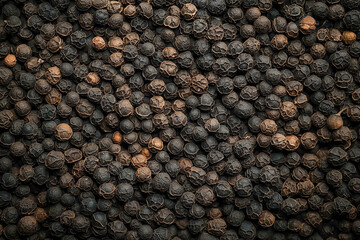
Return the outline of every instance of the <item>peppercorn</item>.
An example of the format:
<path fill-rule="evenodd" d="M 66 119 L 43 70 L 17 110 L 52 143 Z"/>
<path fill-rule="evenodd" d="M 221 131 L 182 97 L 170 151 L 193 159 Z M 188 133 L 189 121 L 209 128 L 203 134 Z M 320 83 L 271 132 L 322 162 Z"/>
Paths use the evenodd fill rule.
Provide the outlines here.
<path fill-rule="evenodd" d="M 37 222 L 35 218 L 31 216 L 26 216 L 22 218 L 21 218 L 18 223 L 18 230 L 20 234 L 25 235 L 31 235 L 35 233 L 38 229 L 39 227 Z"/>
<path fill-rule="evenodd" d="M 55 135 L 58 140 L 63 141 L 69 140 L 72 137 L 73 131 L 69 125 L 64 123 L 57 125 L 56 130 L 56 131 Z"/>
<path fill-rule="evenodd" d="M 16 65 L 17 61 L 16 56 L 12 54 L 10 54 L 6 56 L 4 60 L 5 65 L 9 67 L 14 67 Z"/>
<path fill-rule="evenodd" d="M 343 125 L 343 121 L 340 115 L 342 111 L 337 114 L 331 115 L 330 115 L 327 120 L 327 125 L 331 130 L 335 130 L 341 128 Z M 343 112 L 345 110 L 344 108 Z"/>
<path fill-rule="evenodd" d="M 314 31 L 315 31 L 316 27 L 316 22 L 314 18 L 310 16 L 305 16 L 300 22 L 300 31 L 304 34 L 309 34 Z"/>

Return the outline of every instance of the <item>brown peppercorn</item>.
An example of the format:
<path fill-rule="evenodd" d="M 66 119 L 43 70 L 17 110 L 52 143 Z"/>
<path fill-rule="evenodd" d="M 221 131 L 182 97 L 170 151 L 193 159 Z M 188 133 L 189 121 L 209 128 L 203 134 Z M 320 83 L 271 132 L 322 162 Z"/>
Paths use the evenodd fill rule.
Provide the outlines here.
<path fill-rule="evenodd" d="M 177 16 L 170 16 L 172 15 L 168 16 L 164 19 L 163 25 L 164 23 L 164 26 L 168 27 L 172 29 L 178 28 L 180 24 L 180 18 Z"/>
<path fill-rule="evenodd" d="M 92 45 L 94 49 L 100 51 L 104 49 L 105 49 L 106 45 L 105 41 L 102 37 L 98 36 L 97 36 L 93 38 L 92 41 Z"/>
<path fill-rule="evenodd" d="M 38 72 L 40 69 L 43 62 L 44 64 L 44 60 L 36 57 L 33 57 L 29 59 L 25 64 L 27 70 L 33 73 Z M 19 59 L 18 56 L 17 59 Z"/>
<path fill-rule="evenodd" d="M 15 111 L 18 116 L 23 117 L 27 115 L 31 112 L 31 107 L 30 103 L 24 100 L 20 100 L 22 101 L 17 102 L 14 106 Z"/>
<path fill-rule="evenodd" d="M 207 78 L 201 74 L 198 74 L 191 78 L 191 89 L 194 93 L 198 94 L 202 94 L 207 92 L 209 87 L 209 84 Z"/>
<path fill-rule="evenodd" d="M 314 185 L 310 180 L 306 180 L 302 182 L 300 182 L 297 184 L 298 192 L 302 197 L 310 197 L 313 193 L 315 189 Z"/>
<path fill-rule="evenodd" d="M 48 68 L 46 72 L 45 73 L 46 79 L 50 84 L 55 85 L 59 82 L 61 78 L 61 74 L 60 69 L 56 66 Z"/>
<path fill-rule="evenodd" d="M 209 233 L 215 236 L 220 236 L 224 235 L 225 231 L 226 231 L 227 225 L 224 219 L 220 218 L 215 218 L 217 219 L 210 220 L 207 222 L 207 226 L 206 228 Z"/>
<path fill-rule="evenodd" d="M 22 165 L 19 170 L 19 174 L 18 177 L 20 181 L 25 182 L 26 182 L 32 179 L 32 178 L 35 174 L 34 172 L 34 168 L 30 165 Z"/>
<path fill-rule="evenodd" d="M 126 99 L 130 98 L 131 94 L 131 90 L 128 84 L 125 84 L 116 89 L 115 93 L 116 97 L 120 98 L 121 99 L 127 98 Z"/>
<path fill-rule="evenodd" d="M 177 99 L 173 102 L 172 106 L 172 110 L 175 111 L 180 111 L 185 112 L 186 110 L 186 105 L 185 101 L 178 99 Z"/>
<path fill-rule="evenodd" d="M 350 44 L 351 44 L 356 41 L 356 34 L 354 32 L 348 31 L 344 31 L 342 35 L 342 38 L 344 43 L 349 45 Z"/>
<path fill-rule="evenodd" d="M 37 232 L 39 228 L 39 226 L 37 220 L 32 216 L 23 216 L 18 222 L 17 227 L 20 234 L 26 236 L 31 235 Z"/>
<path fill-rule="evenodd" d="M 301 129 L 300 130 L 299 121 L 297 120 L 293 120 L 288 122 L 283 126 L 283 128 L 284 130 L 287 135 L 291 135 L 295 134 L 295 135 L 299 133 Z"/>
<path fill-rule="evenodd" d="M 141 154 L 139 154 L 135 155 L 135 156 L 131 158 L 131 162 L 134 167 L 138 168 L 142 167 L 146 167 L 147 163 L 147 159 L 146 156 L 145 156 Z"/>
<path fill-rule="evenodd" d="M 306 153 L 302 156 L 301 160 L 301 164 L 305 167 L 311 170 L 315 169 L 318 165 L 319 159 L 315 154 Z"/>
<path fill-rule="evenodd" d="M 303 90 L 303 84 L 298 81 L 290 81 L 286 83 L 286 89 L 289 96 L 294 97 L 298 96 Z"/>
<path fill-rule="evenodd" d="M 297 194 L 298 191 L 297 186 L 297 182 L 290 178 L 287 178 L 284 182 L 281 189 L 281 194 L 282 196 L 291 197 Z"/>
<path fill-rule="evenodd" d="M 156 113 L 162 113 L 164 109 L 166 101 L 165 103 L 165 101 L 163 97 L 161 96 L 152 96 L 154 97 L 150 98 L 150 102 L 149 104 L 151 108 L 151 110 L 155 112 Z"/>
<path fill-rule="evenodd" d="M 272 91 L 274 94 L 280 97 L 283 97 L 287 95 L 287 91 L 285 86 L 279 85 L 278 85 L 274 87 Z"/>
<path fill-rule="evenodd" d="M 121 143 L 122 141 L 122 134 L 118 131 L 117 131 L 113 133 L 112 138 L 113 142 L 116 143 Z"/>
<path fill-rule="evenodd" d="M 55 53 L 59 51 L 62 47 L 63 41 L 63 39 L 58 36 L 56 36 L 52 38 L 47 42 L 47 51 L 48 49 L 51 53 Z"/>
<path fill-rule="evenodd" d="M 287 140 L 286 148 L 284 148 L 288 151 L 294 151 L 299 148 L 300 144 L 300 141 L 298 137 L 294 135 L 288 135 L 290 136 L 286 136 L 286 142 Z"/>
<path fill-rule="evenodd" d="M 126 35 L 123 39 L 124 44 L 127 45 L 132 45 L 137 46 L 140 41 L 140 39 L 139 35 L 135 32 L 129 32 L 131 33 L 127 33 Z"/>
<path fill-rule="evenodd" d="M 207 216 L 208 215 L 211 219 L 217 219 L 222 217 L 222 213 L 220 209 L 218 208 L 211 208 L 208 212 Z"/>
<path fill-rule="evenodd" d="M 142 147 L 141 154 L 145 156 L 148 161 L 152 156 L 152 154 L 148 148 L 144 147 L 143 149 Z"/>
<path fill-rule="evenodd" d="M 69 173 L 66 173 L 60 177 L 59 183 L 60 187 L 64 188 L 68 188 L 74 185 L 75 184 L 75 180 L 73 176 L 68 172 Z"/>
<path fill-rule="evenodd" d="M 159 79 L 155 79 L 151 81 L 148 86 L 148 90 L 154 95 L 162 95 L 163 93 L 166 89 L 166 85 L 164 81 Z"/>
<path fill-rule="evenodd" d="M 161 151 L 163 148 L 164 147 L 163 142 L 160 138 L 156 137 L 154 138 L 152 138 L 148 144 L 148 147 L 150 151 L 154 153 L 158 151 Z"/>
<path fill-rule="evenodd" d="M 37 208 L 35 211 L 34 216 L 37 221 L 37 222 L 41 223 L 45 221 L 48 217 L 48 215 L 45 209 L 41 208 Z"/>
<path fill-rule="evenodd" d="M 108 42 L 108 47 L 110 52 L 116 52 L 121 51 L 124 47 L 124 45 L 123 41 L 120 37 L 114 36 L 110 38 Z"/>
<path fill-rule="evenodd" d="M 324 46 L 325 45 L 319 44 L 321 43 L 317 43 L 312 46 L 311 45 L 310 52 L 311 56 L 317 59 L 323 59 L 326 54 L 326 50 Z"/>
<path fill-rule="evenodd" d="M 190 3 L 186 3 L 186 5 L 185 3 L 181 9 L 181 14 L 185 20 L 189 21 L 190 20 L 194 19 L 194 18 L 196 15 L 197 11 L 198 11 L 196 6 L 194 4 Z"/>
<path fill-rule="evenodd" d="M 219 180 L 219 176 L 216 171 L 211 171 L 207 173 L 206 176 L 206 183 L 209 185 L 213 185 L 217 184 Z"/>
<path fill-rule="evenodd" d="M 327 125 L 330 130 L 335 130 L 341 128 L 343 125 L 343 120 L 341 116 L 342 113 L 348 109 L 346 108 L 344 108 L 336 114 L 333 114 L 328 117 L 327 121 Z"/>
<path fill-rule="evenodd" d="M 97 8 L 95 9 L 99 9 L 106 8 L 107 7 L 109 2 L 107 1 L 109 0 L 93 0 L 91 1 L 92 3 L 92 7 Z"/>
<path fill-rule="evenodd" d="M 316 35 L 318 40 L 321 41 L 328 41 L 329 39 L 329 29 L 325 28 L 320 28 L 319 30 L 318 28 Z"/>
<path fill-rule="evenodd" d="M 162 113 L 158 113 L 160 114 L 155 114 L 152 119 L 153 125 L 154 123 L 155 128 L 160 129 L 165 129 L 169 127 L 169 121 L 168 117 L 164 114 Z"/>
<path fill-rule="evenodd" d="M 99 186 L 98 193 L 102 198 L 107 199 L 113 199 L 115 195 L 116 186 L 112 183 L 104 183 Z M 90 184 L 88 183 L 86 184 L 90 186 Z M 91 189 L 89 190 L 84 190 L 86 191 L 90 191 Z"/>
<path fill-rule="evenodd" d="M 72 136 L 73 135 L 73 131 L 72 129 L 69 125 L 65 123 L 60 123 L 62 124 L 57 125 L 56 129 L 55 136 L 59 141 L 65 141 L 69 140 Z"/>
<path fill-rule="evenodd" d="M 316 146 L 318 142 L 318 139 L 315 133 L 309 132 L 305 132 L 307 133 L 302 134 L 301 139 L 301 143 L 304 147 L 306 149 L 314 149 Z"/>
<path fill-rule="evenodd" d="M 250 7 L 252 8 L 247 9 L 245 13 L 245 17 L 248 21 L 252 22 L 259 18 L 261 16 L 261 12 L 259 8 L 255 7 Z"/>
<path fill-rule="evenodd" d="M 294 104 L 295 104 L 297 108 L 304 108 L 306 105 L 308 101 L 307 95 L 303 94 L 305 93 L 300 93 L 299 95 L 294 98 Z"/>
<path fill-rule="evenodd" d="M 183 112 L 177 111 L 170 115 L 169 120 L 170 124 L 175 128 L 180 128 L 184 127 L 188 123 L 188 119 L 186 115 Z"/>
<path fill-rule="evenodd" d="M 330 115 L 327 120 L 327 125 L 329 129 L 333 130 L 341 128 L 343 125 L 343 121 L 341 116 L 336 114 L 332 115 Z"/>
<path fill-rule="evenodd" d="M 334 28 L 330 29 L 328 34 L 330 42 L 331 41 L 338 42 L 342 41 L 342 35 L 340 31 L 337 29 Z"/>
<path fill-rule="evenodd" d="M 258 146 L 262 148 L 266 148 L 270 146 L 272 137 L 264 134 L 262 134 L 261 133 L 257 135 L 257 139 L 256 139 Z"/>
<path fill-rule="evenodd" d="M 180 167 L 180 172 L 184 174 L 189 171 L 192 166 L 193 168 L 193 164 L 191 160 L 187 158 L 181 157 L 178 161 L 178 163 Z"/>
<path fill-rule="evenodd" d="M 100 80 L 100 79 L 99 75 L 95 72 L 92 72 L 88 73 L 84 80 L 86 80 L 84 81 L 93 86 L 94 86 L 98 84 L 99 84 Z"/>
<path fill-rule="evenodd" d="M 151 180 L 151 172 L 150 168 L 146 167 L 141 167 L 136 170 L 136 175 L 137 181 L 142 182 L 143 182 Z"/>
<path fill-rule="evenodd" d="M 284 149 L 285 148 L 287 144 L 287 140 L 285 136 L 283 134 L 279 133 L 275 133 L 272 137 L 271 140 L 271 144 L 276 147 L 280 149 Z"/>
<path fill-rule="evenodd" d="M 115 110 L 121 118 L 122 117 L 127 117 L 134 114 L 134 108 L 129 100 L 125 99 L 120 101 L 115 104 Z"/>
<path fill-rule="evenodd" d="M 286 120 L 290 119 L 296 115 L 298 113 L 296 105 L 292 102 L 288 101 L 284 102 L 283 102 L 280 107 L 280 113 L 284 120 Z"/>
<path fill-rule="evenodd" d="M 16 65 L 17 61 L 16 56 L 12 54 L 8 54 L 5 58 L 4 61 L 5 65 L 9 67 L 14 67 Z"/>
<path fill-rule="evenodd" d="M 75 178 L 80 178 L 84 176 L 85 174 L 85 164 L 84 160 L 80 160 L 82 161 L 79 161 L 74 164 L 71 172 L 73 176 L 77 177 Z"/>
<path fill-rule="evenodd" d="M 267 135 L 272 135 L 276 133 L 278 129 L 278 127 L 274 120 L 268 119 L 266 119 L 260 123 L 260 128 L 261 132 Z"/>
<path fill-rule="evenodd" d="M 271 47 L 277 50 L 279 50 L 283 49 L 287 46 L 288 42 L 288 38 L 283 34 L 278 34 L 274 36 L 271 41 Z"/>
<path fill-rule="evenodd" d="M 263 34 L 269 32 L 271 29 L 271 21 L 265 16 L 261 16 L 255 20 L 253 24 L 254 27 L 257 33 L 259 33 Z"/>
<path fill-rule="evenodd" d="M 299 57 L 299 63 L 303 65 L 311 65 L 309 64 L 313 63 L 314 59 L 312 58 L 311 54 L 307 53 L 305 53 Z"/>
<path fill-rule="evenodd" d="M 309 34 L 315 31 L 316 29 L 316 21 L 313 17 L 309 16 L 307 16 L 300 20 L 300 31 L 304 34 Z"/>
<path fill-rule="evenodd" d="M 192 95 L 192 90 L 189 86 L 188 88 L 183 88 L 179 89 L 178 94 L 181 99 L 185 100 L 190 96 Z"/>
<path fill-rule="evenodd" d="M 172 77 L 176 76 L 177 70 L 178 72 L 178 67 L 174 62 L 165 60 L 167 61 L 165 61 L 161 62 L 160 67 L 160 73 L 166 76 L 172 76 Z"/>
<path fill-rule="evenodd" d="M 217 41 L 221 41 L 223 38 L 225 34 L 224 31 L 224 29 L 218 26 L 214 25 L 212 27 L 211 25 L 207 31 L 206 36 L 209 40 Z"/>
<path fill-rule="evenodd" d="M 116 156 L 116 160 L 120 162 L 123 166 L 129 166 L 131 162 L 131 156 L 128 151 L 122 151 Z"/>
<path fill-rule="evenodd" d="M 262 211 L 259 217 L 259 218 L 258 222 L 260 226 L 265 228 L 273 226 L 275 222 L 275 217 L 270 211 L 266 210 Z"/>
<path fill-rule="evenodd" d="M 260 41 L 253 37 L 249 37 L 243 44 L 244 50 L 245 53 L 254 54 L 258 53 L 260 50 L 261 45 Z"/>
<path fill-rule="evenodd" d="M 219 127 L 220 129 L 220 124 L 218 120 L 215 118 L 211 118 L 206 121 L 204 126 L 207 131 L 210 132 L 214 132 L 218 131 Z"/>
<path fill-rule="evenodd" d="M 134 18 L 137 14 L 138 13 L 137 8 L 135 5 L 132 5 L 130 4 L 128 5 L 124 8 L 123 13 L 126 17 L 130 18 Z"/>
<path fill-rule="evenodd" d="M 175 5 L 171 5 L 167 10 L 170 16 L 171 15 L 176 16 L 180 16 L 180 14 L 181 12 L 179 7 Z"/>
<path fill-rule="evenodd" d="M 62 94 L 57 90 L 58 89 L 52 88 L 49 93 L 45 96 L 45 100 L 48 104 L 55 105 L 61 102 L 62 96 Z"/>
<path fill-rule="evenodd" d="M 162 51 L 162 55 L 167 59 L 172 60 L 170 59 L 175 59 L 177 58 L 179 54 L 177 50 L 175 48 L 171 47 L 165 47 Z"/>
<path fill-rule="evenodd" d="M 115 67 L 119 67 L 124 63 L 124 59 L 122 53 L 118 52 L 115 52 L 113 53 L 109 56 L 108 61 L 109 62 L 111 66 Z"/>

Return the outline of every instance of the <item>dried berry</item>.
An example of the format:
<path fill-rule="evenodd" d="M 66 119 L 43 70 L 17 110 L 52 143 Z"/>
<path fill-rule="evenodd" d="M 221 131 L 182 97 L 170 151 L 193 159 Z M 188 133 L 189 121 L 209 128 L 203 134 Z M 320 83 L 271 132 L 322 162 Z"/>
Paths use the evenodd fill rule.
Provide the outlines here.
<path fill-rule="evenodd" d="M 111 1 L 103 0 L 55 0 L 39 3 L 19 0 L 2 4 L 0 31 L 0 95 L 0 184 L 2 188 L 0 192 L 0 233 L 6 239 L 98 239 L 355 239 L 360 233 L 360 223 L 358 219 L 360 185 L 359 174 L 360 151 L 358 145 L 360 114 L 359 62 L 360 52 L 359 34 L 360 24 L 359 0 L 306 1 L 302 0 L 220 0 L 216 1 L 196 0 Z"/>

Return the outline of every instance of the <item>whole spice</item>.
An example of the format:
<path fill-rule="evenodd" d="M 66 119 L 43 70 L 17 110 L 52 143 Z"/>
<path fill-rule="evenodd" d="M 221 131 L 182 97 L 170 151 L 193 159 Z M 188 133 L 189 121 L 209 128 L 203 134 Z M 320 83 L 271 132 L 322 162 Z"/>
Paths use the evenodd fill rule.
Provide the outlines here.
<path fill-rule="evenodd" d="M 16 65 L 17 61 L 16 56 L 12 54 L 10 54 L 6 56 L 4 60 L 5 65 L 8 67 L 14 67 Z"/>
<path fill-rule="evenodd" d="M 300 31 L 304 34 L 309 34 L 315 31 L 316 27 L 316 21 L 313 17 L 309 16 L 307 16 L 300 20 Z"/>
<path fill-rule="evenodd" d="M 210 239 L 360 239 L 359 205 L 360 182 L 359 177 L 360 158 L 359 137 L 360 107 L 359 67 L 360 47 L 360 2 L 356 0 L 330 0 L 322 1 L 300 0 L 216 0 L 163 0 L 135 1 L 81 0 L 25 1 L 18 0 L 0 2 L 0 239 Z"/>

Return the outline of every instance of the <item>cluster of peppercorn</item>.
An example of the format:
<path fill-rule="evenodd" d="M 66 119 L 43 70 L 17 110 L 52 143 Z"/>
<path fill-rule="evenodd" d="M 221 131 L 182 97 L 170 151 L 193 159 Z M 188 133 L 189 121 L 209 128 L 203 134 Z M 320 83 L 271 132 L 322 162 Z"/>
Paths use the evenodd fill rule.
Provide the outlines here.
<path fill-rule="evenodd" d="M 281 240 L 347 240 L 360 239 L 360 0 L 173 0 L 50 0 L 0 0 L 0 239 L 61 240 L 89 239 L 162 240 L 235 240 L 240 239 Z"/>

